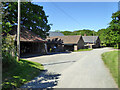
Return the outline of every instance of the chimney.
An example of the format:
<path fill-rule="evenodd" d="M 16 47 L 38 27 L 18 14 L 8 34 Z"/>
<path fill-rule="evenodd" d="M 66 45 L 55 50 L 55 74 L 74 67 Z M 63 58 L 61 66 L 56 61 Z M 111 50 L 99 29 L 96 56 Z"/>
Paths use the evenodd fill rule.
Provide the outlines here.
<path fill-rule="evenodd" d="M 87 36 L 85 33 L 84 36 Z"/>

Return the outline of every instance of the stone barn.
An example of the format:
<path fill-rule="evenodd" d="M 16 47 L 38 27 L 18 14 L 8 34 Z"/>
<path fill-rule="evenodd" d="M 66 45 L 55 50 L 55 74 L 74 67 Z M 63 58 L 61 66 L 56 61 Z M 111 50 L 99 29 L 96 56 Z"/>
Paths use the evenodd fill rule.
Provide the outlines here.
<path fill-rule="evenodd" d="M 54 39 L 48 38 L 47 39 L 47 51 L 50 52 L 62 52 L 63 50 L 63 41 L 61 39 L 57 38 L 52 38 Z"/>
<path fill-rule="evenodd" d="M 82 36 L 85 43 L 85 46 L 91 48 L 96 48 L 100 47 L 100 43 L 101 43 L 99 36 Z"/>
<path fill-rule="evenodd" d="M 68 51 L 72 51 L 80 49 L 83 49 L 84 47 L 84 43 L 83 39 L 81 35 L 74 35 L 72 36 L 61 36 L 49 37 L 48 39 L 52 40 L 56 38 L 61 39 L 63 41 L 63 45 L 65 52 L 67 50 Z"/>
<path fill-rule="evenodd" d="M 31 31 L 29 30 L 24 29 L 26 28 L 21 28 L 20 37 L 20 55 L 22 56 L 26 55 L 39 54 L 43 54 L 47 53 L 46 45 L 47 41 L 44 40 L 40 37 Z M 18 33 L 14 30 L 11 30 L 10 35 L 14 36 L 15 38 L 15 45 L 17 42 L 16 43 L 17 39 L 16 41 L 17 38 L 16 33 Z"/>

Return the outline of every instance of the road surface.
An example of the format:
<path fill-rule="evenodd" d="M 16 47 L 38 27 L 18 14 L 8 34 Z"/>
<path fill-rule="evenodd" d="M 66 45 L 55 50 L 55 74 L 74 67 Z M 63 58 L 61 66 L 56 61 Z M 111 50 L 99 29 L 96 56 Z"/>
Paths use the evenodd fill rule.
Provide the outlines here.
<path fill-rule="evenodd" d="M 25 58 L 25 59 L 43 64 L 46 70 L 40 75 L 30 82 L 22 86 L 21 88 L 117 88 L 117 86 L 110 73 L 108 69 L 104 64 L 101 58 L 101 54 L 105 52 L 113 50 L 110 48 L 101 48 L 99 49 L 95 49 L 91 51 L 74 52 L 70 53 L 65 53 L 49 55 L 33 57 L 31 58 Z"/>

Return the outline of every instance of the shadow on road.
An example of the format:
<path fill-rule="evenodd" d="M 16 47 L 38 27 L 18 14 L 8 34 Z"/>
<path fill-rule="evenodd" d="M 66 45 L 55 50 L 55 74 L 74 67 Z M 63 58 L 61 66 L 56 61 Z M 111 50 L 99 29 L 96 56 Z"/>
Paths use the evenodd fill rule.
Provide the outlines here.
<path fill-rule="evenodd" d="M 28 58 L 41 56 L 51 55 L 60 54 L 68 54 L 72 52 L 50 52 L 52 53 L 44 54 L 43 55 L 38 53 L 30 54 L 31 53 L 27 54 L 21 55 L 21 58 Z"/>
<path fill-rule="evenodd" d="M 77 61 L 66 61 L 64 62 L 59 62 L 46 64 L 42 64 L 45 66 L 58 64 L 68 63 L 72 63 Z"/>
<path fill-rule="evenodd" d="M 35 79 L 21 87 L 22 88 L 43 88 L 41 89 L 48 88 L 52 88 L 57 85 L 59 77 L 60 76 L 62 75 L 60 74 L 50 73 L 46 70 L 44 71 L 43 72 L 40 76 L 39 76 L 35 78 Z"/>

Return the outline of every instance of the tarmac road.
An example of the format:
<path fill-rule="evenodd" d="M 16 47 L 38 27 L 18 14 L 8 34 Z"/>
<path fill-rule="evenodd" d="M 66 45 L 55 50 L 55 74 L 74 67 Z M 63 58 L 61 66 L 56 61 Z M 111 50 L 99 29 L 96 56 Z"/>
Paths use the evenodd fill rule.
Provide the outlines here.
<path fill-rule="evenodd" d="M 41 63 L 43 64 L 46 70 L 45 72 L 44 72 L 39 76 L 35 78 L 35 79 L 21 87 L 22 88 L 117 88 L 117 86 L 110 73 L 108 69 L 104 64 L 101 58 L 101 54 L 104 52 L 110 51 L 113 49 L 109 48 L 98 48 L 100 49 L 95 49 L 91 51 L 74 52 L 70 53 L 65 53 L 49 55 L 35 57 L 29 58 L 25 58 L 25 59 L 36 62 Z"/>

